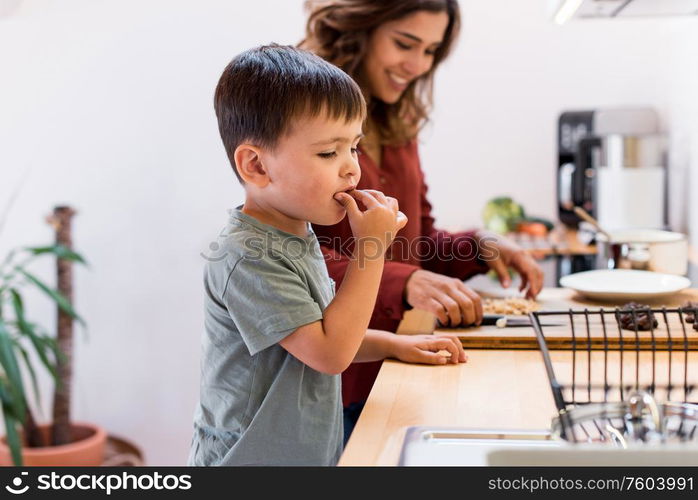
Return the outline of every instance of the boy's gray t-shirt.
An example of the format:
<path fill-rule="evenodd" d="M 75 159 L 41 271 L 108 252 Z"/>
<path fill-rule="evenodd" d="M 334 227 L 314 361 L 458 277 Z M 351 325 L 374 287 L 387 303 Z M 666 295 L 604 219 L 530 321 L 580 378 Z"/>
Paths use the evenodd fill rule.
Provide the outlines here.
<path fill-rule="evenodd" d="M 343 429 L 340 376 L 323 374 L 304 364 L 280 346 L 279 342 L 299 327 L 322 319 L 324 310 L 334 296 L 334 283 L 330 278 L 316 238 L 310 227 L 308 237 L 301 238 L 264 224 L 238 210 L 230 210 L 229 224 L 212 247 L 204 273 L 205 295 L 205 331 L 202 342 L 200 402 L 195 414 L 195 430 L 188 462 L 192 465 L 335 465 L 341 453 Z"/>

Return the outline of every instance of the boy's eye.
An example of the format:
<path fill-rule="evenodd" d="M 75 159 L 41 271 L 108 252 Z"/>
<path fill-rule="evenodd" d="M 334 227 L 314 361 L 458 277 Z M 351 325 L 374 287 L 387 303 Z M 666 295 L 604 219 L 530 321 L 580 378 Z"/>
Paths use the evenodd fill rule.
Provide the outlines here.
<path fill-rule="evenodd" d="M 317 153 L 319 157 L 327 159 L 335 157 L 338 154 L 334 151 L 330 152 Z"/>
<path fill-rule="evenodd" d="M 354 154 L 359 155 L 361 154 L 358 148 L 359 147 L 354 147 L 356 148 L 351 148 L 351 153 Z"/>

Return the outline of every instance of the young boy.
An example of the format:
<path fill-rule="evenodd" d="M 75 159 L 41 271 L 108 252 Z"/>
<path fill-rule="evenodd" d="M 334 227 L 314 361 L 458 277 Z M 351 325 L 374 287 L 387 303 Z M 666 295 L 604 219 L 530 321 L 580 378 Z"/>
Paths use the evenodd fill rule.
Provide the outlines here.
<path fill-rule="evenodd" d="M 366 361 L 393 356 L 409 361 L 440 363 L 466 361 L 460 343 L 452 338 L 401 338 L 386 332 L 366 331 L 376 298 L 386 249 L 407 219 L 399 212 L 397 201 L 378 192 L 355 190 L 360 174 L 356 154 L 366 110 L 360 90 L 347 74 L 312 54 L 295 48 L 272 45 L 249 50 L 235 58 L 223 72 L 215 93 L 215 109 L 225 150 L 246 194 L 244 205 L 230 212 L 229 224 L 218 240 L 217 258 L 210 258 L 205 271 L 205 333 L 202 346 L 201 391 L 189 461 L 190 465 L 334 465 L 342 451 L 342 422 L 340 374 L 352 361 Z M 356 241 L 353 259 L 337 295 L 310 224 L 334 224 L 348 216 Z M 437 353 L 447 349 L 448 357 Z"/>

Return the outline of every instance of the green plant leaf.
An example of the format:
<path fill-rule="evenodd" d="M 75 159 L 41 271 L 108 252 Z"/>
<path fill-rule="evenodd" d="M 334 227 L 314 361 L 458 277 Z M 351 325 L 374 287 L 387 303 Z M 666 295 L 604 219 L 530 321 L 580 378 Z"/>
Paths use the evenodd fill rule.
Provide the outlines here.
<path fill-rule="evenodd" d="M 79 315 L 74 310 L 68 299 L 62 294 L 59 291 L 52 289 L 32 274 L 20 267 L 16 267 L 15 269 L 55 301 L 59 308 L 85 326 L 85 323 Z"/>
<path fill-rule="evenodd" d="M 3 405 L 12 406 L 12 397 L 8 392 L 6 386 L 8 383 L 6 376 L 0 376 L 0 399 Z"/>
<path fill-rule="evenodd" d="M 22 466 L 23 462 L 21 450 L 21 441 L 17 429 L 18 420 L 12 416 L 5 412 L 5 405 L 3 405 L 3 413 L 5 421 L 6 435 L 7 443 L 10 448 L 14 466 Z"/>
<path fill-rule="evenodd" d="M 13 348 L 13 343 L 8 330 L 4 322 L 0 319 L 0 364 L 3 368 L 6 374 L 9 393 L 16 415 L 23 416 L 26 410 L 26 400 L 24 388 L 18 363 Z"/>
<path fill-rule="evenodd" d="M 82 256 L 63 245 L 52 245 L 54 246 L 34 247 L 25 247 L 24 250 L 28 251 L 34 255 L 38 255 L 50 253 L 59 258 L 80 263 L 87 265 L 86 261 Z"/>
<path fill-rule="evenodd" d="M 2 263 L 0 263 L 0 269 L 1 269 L 10 264 L 12 261 L 17 251 L 16 249 L 11 249 L 8 253 Z"/>
<path fill-rule="evenodd" d="M 35 401 L 37 408 L 41 408 L 40 392 L 37 379 L 36 374 L 30 359 L 28 353 L 24 347 L 20 344 L 18 340 L 14 340 L 13 342 L 15 346 L 19 351 L 23 358 L 31 379 L 33 390 L 35 397 Z"/>
<path fill-rule="evenodd" d="M 57 343 L 48 341 L 35 333 L 36 325 L 26 321 L 24 314 L 24 308 L 22 298 L 18 290 L 12 288 L 10 292 L 17 322 L 17 326 L 21 333 L 29 338 L 37 353 L 41 361 L 53 377 L 54 381 L 58 381 L 58 377 L 55 364 L 49 360 L 45 351 L 47 348 L 51 350 L 55 356 L 58 349 Z"/>
<path fill-rule="evenodd" d="M 62 362 L 66 360 L 66 356 L 60 349 L 57 340 L 53 337 L 40 325 L 32 322 L 26 323 L 32 328 L 35 333 L 42 343 L 46 345 L 46 347 L 50 349 L 52 353 L 56 358 L 56 359 L 60 358 Z"/>
<path fill-rule="evenodd" d="M 61 351 L 56 339 L 47 335 L 41 336 L 42 342 L 48 346 L 56 357 L 60 357 L 62 361 L 66 361 L 66 355 Z M 41 328 L 37 325 L 33 324 L 29 323 L 31 324 L 35 330 L 39 330 Z"/>

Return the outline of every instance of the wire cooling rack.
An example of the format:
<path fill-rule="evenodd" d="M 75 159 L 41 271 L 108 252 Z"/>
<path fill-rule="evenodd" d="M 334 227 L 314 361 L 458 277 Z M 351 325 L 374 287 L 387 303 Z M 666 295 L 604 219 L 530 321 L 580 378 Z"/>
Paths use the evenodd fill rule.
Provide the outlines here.
<path fill-rule="evenodd" d="M 530 316 L 543 358 L 552 393 L 558 412 L 552 427 L 562 438 L 575 442 L 606 442 L 624 446 L 631 441 L 654 442 L 692 441 L 697 439 L 698 407 L 695 402 L 696 382 L 693 377 L 698 359 L 698 333 L 693 329 L 698 311 L 695 307 L 657 308 L 634 306 L 625 308 L 532 312 Z M 557 342 L 563 333 L 566 337 L 564 349 L 550 349 L 545 325 L 550 319 L 559 324 L 549 336 Z"/>

